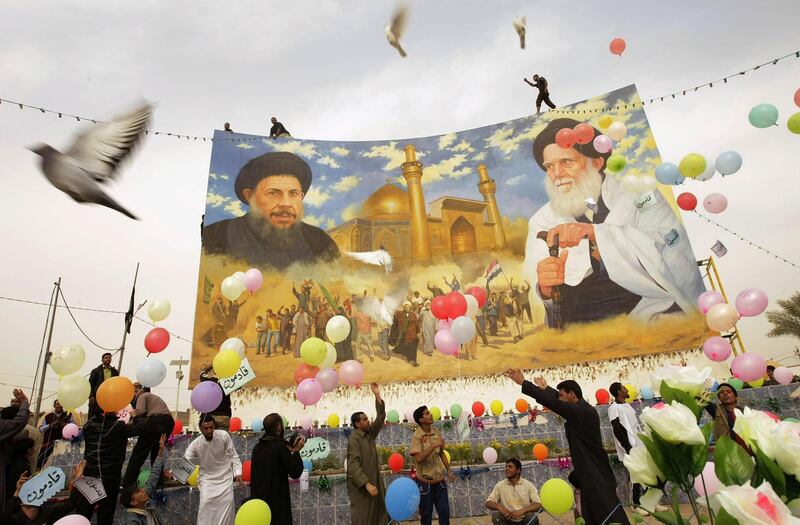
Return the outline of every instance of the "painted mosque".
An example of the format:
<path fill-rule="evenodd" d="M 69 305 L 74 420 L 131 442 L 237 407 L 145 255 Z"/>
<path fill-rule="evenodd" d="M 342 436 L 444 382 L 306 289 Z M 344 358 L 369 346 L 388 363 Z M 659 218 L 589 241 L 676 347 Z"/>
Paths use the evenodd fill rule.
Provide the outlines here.
<path fill-rule="evenodd" d="M 484 200 L 476 200 L 446 196 L 426 204 L 422 187 L 423 166 L 416 158 L 416 150 L 412 144 L 404 147 L 405 161 L 401 167 L 403 177 L 407 184 L 407 190 L 391 183 L 384 184 L 364 201 L 356 217 L 327 231 L 340 249 L 348 251 L 373 251 L 382 247 L 388 251 L 396 262 L 422 262 L 462 255 L 504 249 L 507 241 L 495 196 L 496 184 L 489 176 L 486 166 L 482 164 L 478 165 L 478 188 Z"/>

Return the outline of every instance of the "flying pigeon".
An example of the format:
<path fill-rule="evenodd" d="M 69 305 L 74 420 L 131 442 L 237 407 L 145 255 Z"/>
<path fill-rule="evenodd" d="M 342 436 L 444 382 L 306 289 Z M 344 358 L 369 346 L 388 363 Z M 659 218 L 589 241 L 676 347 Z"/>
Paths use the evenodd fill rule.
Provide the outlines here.
<path fill-rule="evenodd" d="M 345 251 L 344 253 L 350 257 L 361 262 L 372 265 L 383 266 L 387 274 L 392 272 L 392 256 L 381 246 L 379 250 L 366 252 L 353 252 Z"/>
<path fill-rule="evenodd" d="M 77 137 L 66 153 L 61 153 L 49 145 L 41 143 L 28 148 L 32 151 L 41 156 L 41 170 L 51 184 L 80 203 L 94 203 L 111 208 L 133 219 L 139 219 L 103 191 L 102 185 L 116 177 L 119 164 L 135 148 L 147 126 L 156 106 L 146 103 L 139 108 L 118 117 L 107 123 L 97 123 Z"/>
<path fill-rule="evenodd" d="M 389 326 L 393 325 L 394 313 L 401 309 L 403 301 L 406 299 L 406 287 L 404 286 L 395 290 L 384 296 L 382 301 L 373 296 L 364 298 L 357 302 L 358 309 L 368 314 L 371 318 L 377 322 L 382 322 Z"/>
<path fill-rule="evenodd" d="M 525 49 L 525 44 L 526 22 L 526 16 L 522 16 L 524 17 L 513 19 L 513 26 L 519 37 L 521 49 Z"/>
<path fill-rule="evenodd" d="M 407 8 L 401 6 L 395 11 L 390 24 L 385 26 L 386 37 L 391 46 L 397 49 L 401 57 L 405 58 L 407 55 L 400 43 L 400 38 L 401 38 L 405 28 L 407 16 Z"/>

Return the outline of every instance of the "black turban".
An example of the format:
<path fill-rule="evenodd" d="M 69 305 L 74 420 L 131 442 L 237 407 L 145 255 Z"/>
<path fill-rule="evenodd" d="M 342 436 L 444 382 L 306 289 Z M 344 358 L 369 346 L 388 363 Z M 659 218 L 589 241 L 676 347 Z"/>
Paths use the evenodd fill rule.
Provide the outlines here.
<path fill-rule="evenodd" d="M 234 189 L 237 196 L 243 203 L 248 204 L 243 193 L 245 189 L 254 189 L 260 181 L 267 177 L 277 175 L 287 175 L 296 177 L 300 183 L 302 192 L 306 194 L 310 188 L 312 177 L 311 169 L 303 159 L 293 153 L 285 152 L 269 152 L 251 160 L 241 168 L 235 180 Z"/>
<path fill-rule="evenodd" d="M 413 415 L 413 416 L 415 423 L 419 424 L 421 419 L 423 416 L 424 412 L 428 409 L 427 406 L 423 405 L 414 410 Z"/>
<path fill-rule="evenodd" d="M 534 160 L 542 169 L 546 171 L 543 164 L 543 152 L 546 146 L 556 143 L 556 135 L 561 129 L 566 128 L 572 129 L 581 122 L 568 118 L 559 118 L 550 122 L 547 126 L 535 139 L 532 146 Z M 610 155 L 610 153 L 600 153 L 593 147 L 593 141 L 583 145 L 576 143 L 573 148 L 587 157 L 594 158 L 603 158 L 603 164 L 600 169 L 604 169 L 606 160 Z M 595 137 L 602 134 L 595 128 Z"/>

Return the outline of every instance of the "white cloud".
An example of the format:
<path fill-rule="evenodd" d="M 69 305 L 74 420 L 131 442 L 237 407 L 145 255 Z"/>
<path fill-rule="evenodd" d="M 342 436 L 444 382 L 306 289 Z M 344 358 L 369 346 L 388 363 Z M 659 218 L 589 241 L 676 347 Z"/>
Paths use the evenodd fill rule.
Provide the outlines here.
<path fill-rule="evenodd" d="M 481 151 L 472 158 L 472 160 L 477 162 L 485 160 L 487 156 L 485 150 Z"/>
<path fill-rule="evenodd" d="M 355 218 L 359 208 L 359 204 L 353 204 L 348 206 L 343 210 L 341 214 L 342 220 L 346 222 Z"/>
<path fill-rule="evenodd" d="M 442 135 L 439 139 L 438 146 L 439 150 L 444 150 L 448 148 L 456 139 L 456 133 L 447 133 L 449 134 Z"/>
<path fill-rule="evenodd" d="M 439 180 L 444 177 L 453 178 L 459 178 L 470 173 L 473 170 L 469 167 L 460 168 L 462 164 L 466 161 L 466 155 L 462 154 L 456 154 L 451 157 L 444 159 L 437 163 L 423 167 L 423 184 L 433 182 Z"/>
<path fill-rule="evenodd" d="M 245 211 L 242 207 L 242 201 L 236 200 L 231 202 L 226 206 L 225 206 L 224 210 L 238 217 L 245 215 Z"/>
<path fill-rule="evenodd" d="M 349 175 L 344 177 L 334 184 L 331 188 L 335 191 L 342 192 L 348 191 L 354 188 L 358 185 L 362 178 L 354 175 Z"/>
<path fill-rule="evenodd" d="M 246 142 L 236 145 L 238 146 L 235 147 L 247 150 L 255 148 L 254 147 L 254 146 Z"/>
<path fill-rule="evenodd" d="M 319 180 L 323 182 L 327 180 L 327 176 L 325 175 L 321 175 L 319 178 Z"/>
<path fill-rule="evenodd" d="M 212 207 L 219 207 L 226 203 L 230 201 L 230 198 L 213 192 L 209 191 L 206 200 L 206 204 Z"/>
<path fill-rule="evenodd" d="M 325 229 L 329 230 L 335 227 L 336 226 L 336 222 L 333 218 L 329 218 L 326 220 Z"/>
<path fill-rule="evenodd" d="M 303 217 L 302 221 L 310 225 L 315 226 L 320 226 L 321 222 L 322 219 L 312 215 L 307 215 Z"/>
<path fill-rule="evenodd" d="M 227 175 L 219 175 L 219 178 L 223 180 L 229 180 L 229 176 Z"/>
<path fill-rule="evenodd" d="M 452 147 L 452 151 L 470 153 L 474 151 L 474 149 L 470 143 L 463 139 L 460 143 Z"/>
<path fill-rule="evenodd" d="M 349 155 L 350 151 L 344 147 L 337 146 L 330 149 L 331 153 L 341 157 L 345 157 L 345 156 Z"/>
<path fill-rule="evenodd" d="M 303 200 L 304 204 L 313 207 L 318 207 L 320 206 L 330 199 L 330 194 L 322 190 L 318 187 L 311 187 L 305 195 Z"/>
<path fill-rule="evenodd" d="M 217 179 L 218 177 L 216 173 L 212 172 L 210 172 L 209 175 L 210 178 L 213 179 Z"/>
<path fill-rule="evenodd" d="M 524 174 L 520 174 L 508 180 L 506 183 L 509 186 L 514 186 L 518 185 L 524 180 L 525 176 Z"/>
<path fill-rule="evenodd" d="M 266 139 L 262 139 L 263 143 L 271 147 L 275 151 L 281 151 L 293 153 L 300 156 L 308 158 L 312 158 L 317 155 L 316 144 L 310 142 L 306 142 L 294 140 L 276 139 Z"/>
<path fill-rule="evenodd" d="M 369 158 L 383 158 L 388 160 L 387 164 L 383 167 L 383 171 L 390 171 L 399 168 L 405 161 L 405 151 L 397 147 L 397 142 L 392 141 L 387 144 L 376 146 L 372 146 L 369 151 L 361 154 L 362 157 Z M 417 158 L 421 158 L 425 156 L 424 152 L 420 151 L 416 151 Z"/>
<path fill-rule="evenodd" d="M 324 165 L 330 166 L 332 168 L 339 168 L 340 166 L 333 157 L 329 156 L 323 156 L 323 157 L 318 158 L 317 163 Z"/>

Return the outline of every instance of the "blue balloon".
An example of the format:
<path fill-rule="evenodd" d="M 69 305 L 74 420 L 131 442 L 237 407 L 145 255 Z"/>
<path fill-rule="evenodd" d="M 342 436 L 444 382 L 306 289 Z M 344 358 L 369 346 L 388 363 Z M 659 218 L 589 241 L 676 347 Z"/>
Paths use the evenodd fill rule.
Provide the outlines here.
<path fill-rule="evenodd" d="M 259 432 L 263 430 L 263 423 L 262 419 L 258 418 L 254 418 L 251 424 L 251 427 L 254 432 Z"/>
<path fill-rule="evenodd" d="M 649 386 L 643 386 L 640 390 L 640 394 L 642 399 L 645 400 L 651 400 L 655 398 L 654 393 L 651 387 Z"/>
<path fill-rule="evenodd" d="M 304 470 L 306 470 L 311 471 L 313 468 L 312 461 L 309 459 L 305 459 L 305 458 L 301 461 L 303 461 L 303 466 Z"/>
<path fill-rule="evenodd" d="M 751 109 L 748 117 L 750 124 L 757 128 L 766 128 L 777 124 L 778 116 L 778 110 L 773 104 L 759 104 Z"/>
<path fill-rule="evenodd" d="M 712 385 L 709 390 L 713 393 L 714 392 L 716 392 L 719 388 L 719 384 L 715 379 Z"/>
<path fill-rule="evenodd" d="M 723 176 L 734 174 L 742 167 L 742 158 L 736 151 L 725 151 L 716 158 L 715 165 L 715 169 Z"/>
<path fill-rule="evenodd" d="M 420 495 L 418 487 L 414 481 L 407 477 L 400 477 L 393 481 L 388 487 L 385 500 L 387 511 L 391 519 L 398 521 L 408 520 L 418 509 L 420 500 Z"/>
<path fill-rule="evenodd" d="M 678 166 L 672 163 L 662 163 L 656 168 L 655 173 L 656 179 L 661 183 L 667 185 L 679 185 L 683 183 L 684 179 L 680 172 Z"/>

